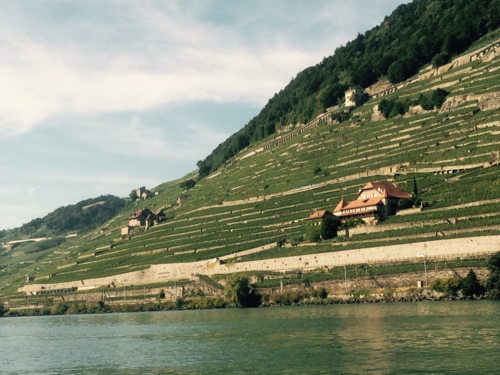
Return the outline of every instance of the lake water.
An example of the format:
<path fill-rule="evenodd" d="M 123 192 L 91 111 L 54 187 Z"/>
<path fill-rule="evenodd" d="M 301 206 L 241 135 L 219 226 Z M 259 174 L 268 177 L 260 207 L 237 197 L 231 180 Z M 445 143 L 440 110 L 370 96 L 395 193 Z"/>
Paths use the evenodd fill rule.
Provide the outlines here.
<path fill-rule="evenodd" d="M 447 302 L 399 303 L 370 305 L 339 305 L 275 308 L 88 315 L 8 318 L 0 318 L 0 374 L 259 374 L 500 374 L 500 301 L 457 301 Z"/>

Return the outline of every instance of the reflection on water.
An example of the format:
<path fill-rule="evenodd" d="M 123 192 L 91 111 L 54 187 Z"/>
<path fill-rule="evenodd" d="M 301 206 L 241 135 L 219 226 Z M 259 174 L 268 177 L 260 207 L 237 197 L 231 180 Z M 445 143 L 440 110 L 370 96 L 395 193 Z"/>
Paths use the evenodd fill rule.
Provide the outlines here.
<path fill-rule="evenodd" d="M 5 318 L 0 320 L 0 374 L 6 374 L 178 374 L 239 373 L 274 374 L 292 373 L 303 374 L 397 374 L 500 373 L 500 301 L 461 301 L 457 302 L 431 302 L 372 305 L 340 305 L 234 310 L 221 310 L 93 315 Z"/>

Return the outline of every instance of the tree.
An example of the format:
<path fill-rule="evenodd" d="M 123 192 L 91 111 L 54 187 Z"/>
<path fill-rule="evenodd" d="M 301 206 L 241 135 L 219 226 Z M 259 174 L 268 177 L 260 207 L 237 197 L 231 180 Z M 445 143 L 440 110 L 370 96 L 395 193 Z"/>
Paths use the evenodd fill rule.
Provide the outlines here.
<path fill-rule="evenodd" d="M 310 242 L 317 242 L 319 241 L 321 237 L 321 233 L 322 229 L 320 225 L 314 225 L 316 221 L 312 221 L 307 224 L 305 236 L 306 240 Z"/>
<path fill-rule="evenodd" d="M 431 99 L 432 103 L 435 107 L 436 108 L 440 109 L 446 98 L 449 94 L 450 93 L 446 91 L 439 88 L 437 90 L 433 91 L 432 97 Z"/>
<path fill-rule="evenodd" d="M 390 82 L 394 84 L 404 81 L 412 76 L 415 72 L 415 66 L 414 62 L 410 59 L 406 58 L 407 59 L 402 59 L 398 60 L 391 64 L 388 70 L 388 78 Z"/>
<path fill-rule="evenodd" d="M 442 279 L 439 279 L 430 284 L 430 289 L 432 290 L 446 294 L 451 296 L 456 295 L 459 290 L 460 290 L 460 279 L 456 278 L 446 278 Z"/>
<path fill-rule="evenodd" d="M 490 272 L 489 276 L 485 284 L 486 290 L 489 296 L 493 298 L 500 299 L 500 251 L 489 258 L 487 267 Z"/>
<path fill-rule="evenodd" d="M 433 68 L 437 68 L 447 63 L 448 63 L 450 55 L 446 52 L 441 52 L 433 57 L 432 62 Z"/>
<path fill-rule="evenodd" d="M 179 184 L 179 188 L 180 187 L 184 190 L 188 190 L 196 185 L 196 183 L 193 179 L 189 179 L 185 181 L 184 181 Z"/>
<path fill-rule="evenodd" d="M 415 177 L 413 179 L 413 193 L 414 197 L 417 197 L 418 193 L 418 189 Z"/>
<path fill-rule="evenodd" d="M 136 189 L 134 189 L 129 193 L 129 197 L 132 201 L 133 203 L 137 198 L 137 193 Z"/>
<path fill-rule="evenodd" d="M 418 101 L 421 106 L 424 110 L 432 110 L 434 109 L 434 105 L 431 99 L 430 99 L 425 95 L 422 93 L 421 93 L 418 98 Z"/>
<path fill-rule="evenodd" d="M 248 277 L 240 276 L 242 275 L 232 274 L 228 280 L 225 286 L 225 290 L 224 294 L 226 302 L 231 306 L 240 307 L 247 307 L 249 303 L 249 299 L 251 290 L 250 285 L 250 281 Z"/>
<path fill-rule="evenodd" d="M 466 277 L 461 280 L 460 285 L 461 290 L 463 295 L 467 296 L 471 296 L 476 295 L 476 296 L 484 294 L 485 289 L 480 283 L 474 271 L 470 269 Z"/>
<path fill-rule="evenodd" d="M 321 227 L 321 237 L 325 240 L 333 238 L 337 236 L 337 231 L 341 224 L 341 222 L 338 217 L 334 216 L 332 217 L 326 217 L 323 221 Z"/>

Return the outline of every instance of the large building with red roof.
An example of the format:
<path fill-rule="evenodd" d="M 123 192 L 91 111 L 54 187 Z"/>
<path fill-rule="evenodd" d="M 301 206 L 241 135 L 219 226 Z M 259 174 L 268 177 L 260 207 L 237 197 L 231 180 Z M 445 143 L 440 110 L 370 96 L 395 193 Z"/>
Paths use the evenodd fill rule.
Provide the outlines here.
<path fill-rule="evenodd" d="M 342 199 L 332 213 L 337 216 L 343 221 L 351 219 L 361 219 L 366 222 L 370 222 L 379 218 L 383 218 L 395 213 L 399 200 L 404 199 L 411 198 L 410 194 L 403 190 L 399 189 L 390 183 L 368 182 L 359 192 L 355 199 L 349 203 Z"/>

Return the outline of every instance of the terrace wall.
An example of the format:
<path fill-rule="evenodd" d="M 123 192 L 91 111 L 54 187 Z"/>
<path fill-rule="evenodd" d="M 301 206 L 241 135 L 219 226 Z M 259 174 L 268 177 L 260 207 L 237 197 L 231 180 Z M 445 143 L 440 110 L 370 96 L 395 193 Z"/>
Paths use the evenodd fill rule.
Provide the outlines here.
<path fill-rule="evenodd" d="M 417 254 L 426 255 L 427 259 L 438 258 L 442 259 L 448 257 L 453 258 L 460 257 L 464 258 L 482 255 L 487 255 L 500 251 L 500 236 L 485 236 L 479 237 L 440 240 L 425 242 L 333 252 L 247 262 L 236 263 L 231 265 L 217 264 L 207 267 L 210 261 L 203 261 L 187 263 L 178 263 L 153 265 L 148 269 L 108 277 L 54 284 L 32 284 L 24 286 L 20 291 L 29 292 L 40 290 L 42 285 L 46 288 L 65 288 L 89 286 L 106 286 L 112 283 L 118 284 L 135 285 L 147 284 L 162 281 L 184 279 L 188 278 L 197 279 L 196 275 L 201 274 L 209 276 L 216 274 L 228 274 L 247 271 L 265 271 L 308 270 L 356 264 L 414 261 L 422 258 L 416 258 Z"/>
<path fill-rule="evenodd" d="M 314 289 L 324 288 L 330 294 L 338 292 L 345 292 L 347 286 L 347 290 L 361 290 L 366 289 L 371 290 L 385 288 L 393 288 L 416 287 L 419 280 L 425 284 L 425 274 L 423 270 L 422 272 L 412 272 L 389 275 L 380 275 L 351 277 L 347 279 L 347 284 L 344 279 L 336 279 L 312 283 Z M 470 268 L 460 268 L 444 270 L 435 270 L 431 268 L 434 264 L 430 263 L 427 270 L 427 280 L 429 285 L 434 281 L 440 279 L 458 277 L 462 278 L 466 276 Z M 483 281 L 487 279 L 489 272 L 486 268 L 478 267 L 472 267 L 479 280 Z M 307 290 L 304 284 L 291 284 L 283 286 L 284 292 L 293 291 Z M 279 286 L 274 288 L 259 288 L 260 294 L 272 294 L 282 292 Z"/>

